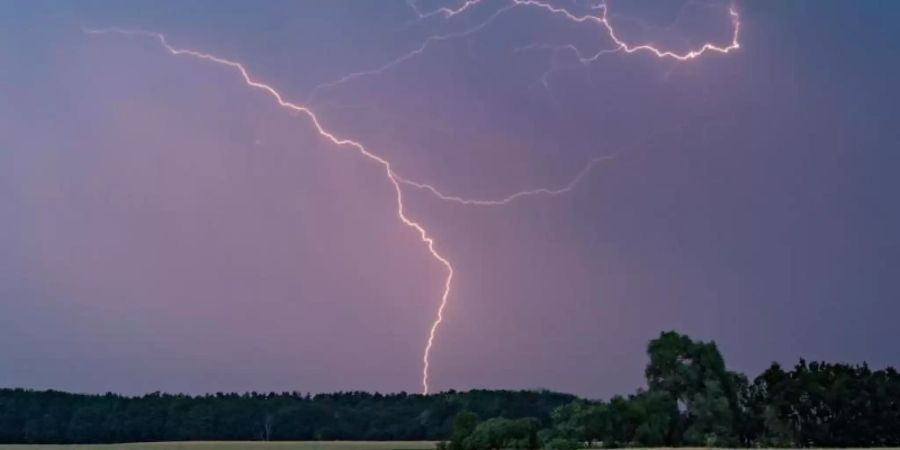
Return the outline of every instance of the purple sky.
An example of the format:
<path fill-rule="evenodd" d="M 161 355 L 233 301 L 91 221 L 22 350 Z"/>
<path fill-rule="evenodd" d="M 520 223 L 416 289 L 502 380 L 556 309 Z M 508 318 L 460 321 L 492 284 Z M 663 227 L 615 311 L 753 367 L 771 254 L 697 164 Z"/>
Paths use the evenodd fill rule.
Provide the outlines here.
<path fill-rule="evenodd" d="M 397 173 L 463 197 L 494 198 L 527 188 L 564 186 L 592 158 L 610 156 L 564 196 L 524 198 L 503 207 L 463 206 L 438 200 L 423 191 L 406 188 L 407 214 L 427 228 L 456 271 L 452 293 L 432 356 L 431 388 L 546 388 L 597 397 L 629 392 L 643 384 L 644 344 L 665 329 L 717 341 L 731 367 L 754 375 L 774 360 L 791 363 L 800 357 L 884 365 L 900 363 L 897 320 L 900 315 L 900 97 L 900 30 L 892 22 L 900 3 L 772 0 L 736 3 L 742 18 L 741 50 L 682 63 L 642 54 L 610 54 L 583 68 L 569 53 L 524 48 L 532 44 L 574 44 L 589 52 L 611 45 L 597 27 L 578 26 L 529 7 L 510 10 L 470 37 L 436 42 L 421 55 L 381 73 L 322 91 L 309 104 L 330 131 L 355 139 L 392 162 Z M 492 2 L 449 20 L 416 22 L 405 2 L 58 2 L 0 1 L 0 385 L 94 392 L 333 390 L 420 391 L 422 349 L 439 301 L 445 273 L 411 229 L 397 221 L 394 190 L 377 164 L 321 139 L 305 116 L 284 111 L 225 67 L 167 53 L 153 38 L 82 34 L 79 26 L 136 28 L 166 33 L 171 43 L 240 61 L 257 77 L 304 105 L 315 86 L 383 64 L 416 48 L 430 35 L 470 29 L 506 3 Z M 610 1 L 611 19 L 624 38 L 682 52 L 708 41 L 730 42 L 729 3 Z M 420 2 L 422 11 L 459 2 Z M 584 12 L 584 1 L 557 3 Z"/>

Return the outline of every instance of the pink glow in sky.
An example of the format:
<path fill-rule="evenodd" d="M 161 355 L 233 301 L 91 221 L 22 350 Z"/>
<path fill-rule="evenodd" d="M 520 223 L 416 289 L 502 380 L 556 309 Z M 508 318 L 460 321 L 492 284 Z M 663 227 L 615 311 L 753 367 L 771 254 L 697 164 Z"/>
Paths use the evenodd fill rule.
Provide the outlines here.
<path fill-rule="evenodd" d="M 310 105 L 327 131 L 361 143 L 402 177 L 462 199 L 501 199 L 520 190 L 565 188 L 566 194 L 528 196 L 498 207 L 443 202 L 430 190 L 403 183 L 405 213 L 435 239 L 435 250 L 454 265 L 453 289 L 431 358 L 432 389 L 545 387 L 597 397 L 633 389 L 640 381 L 645 341 L 671 327 L 705 339 L 715 339 L 737 369 L 754 371 L 775 358 L 867 359 L 874 364 L 897 362 L 897 350 L 875 345 L 895 333 L 888 318 L 896 310 L 899 212 L 892 200 L 896 103 L 885 101 L 898 65 L 875 58 L 888 38 L 875 26 L 855 31 L 868 53 L 855 55 L 852 66 L 837 58 L 841 37 L 815 34 L 838 13 L 837 6 L 686 2 L 666 4 L 610 2 L 609 19 L 619 25 L 617 39 L 657 44 L 682 56 L 710 41 L 727 46 L 733 37 L 733 11 L 741 13 L 741 49 L 683 62 L 651 54 L 615 52 L 585 64 L 566 45 L 594 54 L 617 44 L 593 27 L 576 27 L 542 7 L 509 9 L 477 33 L 437 42 L 420 55 L 384 71 L 319 91 Z M 423 344 L 433 324 L 448 272 L 397 214 L 397 194 L 383 167 L 354 151 L 337 151 L 303 113 L 286 111 L 234 71 L 196 58 L 174 57 L 152 38 L 84 34 L 78 28 L 115 26 L 164 32 L 172 44 L 237 61 L 288 99 L 302 105 L 316 87 L 405 55 L 433 35 L 465 31 L 491 17 L 499 7 L 473 7 L 455 22 L 436 16 L 419 22 L 405 3 L 363 5 L 322 2 L 288 4 L 194 3 L 171 6 L 98 2 L 70 5 L 22 4 L 0 26 L 0 220 L 0 384 L 88 391 L 421 390 Z M 856 12 L 874 24 L 883 14 L 863 8 Z M 878 74 L 853 68 L 882 66 Z"/>

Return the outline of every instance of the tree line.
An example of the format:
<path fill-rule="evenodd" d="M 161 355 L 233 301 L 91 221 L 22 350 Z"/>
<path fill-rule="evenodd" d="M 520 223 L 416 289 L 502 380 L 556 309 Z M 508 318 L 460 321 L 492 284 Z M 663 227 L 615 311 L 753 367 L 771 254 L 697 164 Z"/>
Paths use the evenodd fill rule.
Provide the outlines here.
<path fill-rule="evenodd" d="M 875 447 L 900 445 L 900 376 L 895 369 L 871 370 L 868 366 L 800 361 L 789 371 L 774 363 L 751 382 L 746 376 L 728 370 L 715 343 L 696 341 L 675 332 L 665 332 L 648 344 L 649 361 L 645 373 L 647 388 L 626 397 L 617 395 L 608 401 L 575 400 L 552 411 L 550 425 L 543 426 L 537 419 L 488 418 L 482 421 L 478 413 L 465 411 L 458 414 L 450 441 L 441 445 L 442 450 L 472 450 L 529 449 L 570 450 L 593 447 L 671 447 L 675 446 L 738 447 Z"/>
<path fill-rule="evenodd" d="M 552 411 L 574 400 L 575 396 L 544 391 L 499 391 L 477 390 L 426 395 L 401 393 L 391 394 L 348 392 L 314 395 L 298 393 L 220 393 L 196 396 L 153 393 L 137 397 L 128 397 L 115 394 L 89 395 L 17 389 L 0 389 L 0 443 L 101 443 L 200 440 L 439 440 L 450 436 L 454 417 L 460 411 L 475 411 L 482 417 L 537 417 L 544 423 L 549 423 Z"/>
<path fill-rule="evenodd" d="M 871 370 L 868 366 L 800 361 L 789 371 L 774 363 L 754 380 L 728 369 L 714 342 L 695 341 L 676 332 L 664 332 L 647 346 L 649 361 L 645 371 L 647 387 L 633 394 L 599 402 L 547 391 L 450 391 L 433 395 L 350 392 L 327 394 L 276 393 L 214 394 L 197 396 L 154 393 L 133 398 L 116 394 L 92 395 L 0 388 L 0 443 L 97 443 L 196 440 L 440 440 L 439 450 L 471 450 L 530 449 L 571 450 L 588 447 L 662 446 L 696 446 L 863 447 L 900 445 L 900 376 L 895 369 Z"/>

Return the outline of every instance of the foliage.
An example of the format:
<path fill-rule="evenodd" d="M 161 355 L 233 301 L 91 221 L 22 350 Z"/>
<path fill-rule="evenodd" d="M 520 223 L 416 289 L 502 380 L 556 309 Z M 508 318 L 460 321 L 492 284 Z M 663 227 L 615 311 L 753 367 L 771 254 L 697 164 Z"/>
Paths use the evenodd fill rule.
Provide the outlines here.
<path fill-rule="evenodd" d="M 451 440 L 448 444 L 442 443 L 438 445 L 438 450 L 489 450 L 512 449 L 535 449 L 539 448 L 538 432 L 541 427 L 541 423 L 538 419 L 530 418 L 509 419 L 501 417 L 490 418 L 480 423 L 477 415 L 469 411 L 461 411 L 454 419 L 454 426 Z"/>
<path fill-rule="evenodd" d="M 463 393 L 451 391 L 427 396 L 403 393 L 386 395 L 358 392 L 312 395 L 296 393 L 275 393 L 219 394 L 195 396 L 154 393 L 138 397 L 127 397 L 113 394 L 87 395 L 17 389 L 0 389 L 0 443 L 98 443 L 197 440 L 437 440 L 450 437 L 454 419 L 459 411 L 471 411 L 476 415 L 472 425 L 473 431 L 479 417 L 536 417 L 540 426 L 549 424 L 551 411 L 573 400 L 574 396 L 544 391 L 497 391 L 475 390 Z"/>
<path fill-rule="evenodd" d="M 770 445 L 854 447 L 895 446 L 900 442 L 900 375 L 892 368 L 874 371 L 866 365 L 811 363 L 801 360 L 792 371 L 786 372 L 777 364 L 772 364 L 750 387 L 752 402 L 747 415 L 760 431 L 759 442 Z"/>
<path fill-rule="evenodd" d="M 648 344 L 647 388 L 627 397 L 616 396 L 607 401 L 592 401 L 546 391 L 489 391 L 449 392 L 425 396 L 403 393 L 386 395 L 357 392 L 313 395 L 294 393 L 268 394 L 257 393 L 192 396 L 155 393 L 139 397 L 70 394 L 58 392 L 0 388 L 0 443 L 91 443 L 188 440 L 450 440 L 438 443 L 437 450 L 479 450 L 524 449 L 574 450 L 594 446 L 614 447 L 637 446 L 851 447 L 900 446 L 900 376 L 895 369 L 871 370 L 868 366 L 799 361 L 790 372 L 775 363 L 752 381 L 727 369 L 715 343 L 696 341 L 675 332 L 665 332 Z"/>
<path fill-rule="evenodd" d="M 617 396 L 606 402 L 577 400 L 558 408 L 551 414 L 552 426 L 540 432 L 545 448 L 563 450 L 600 445 L 608 447 L 639 446 L 792 446 L 851 447 L 887 446 L 900 444 L 900 377 L 893 368 L 873 372 L 866 366 L 799 362 L 792 372 L 785 372 L 775 363 L 751 383 L 743 375 L 728 371 L 722 357 L 714 343 L 699 342 L 674 332 L 665 332 L 648 345 L 649 362 L 646 371 L 648 389 L 627 397 Z"/>
<path fill-rule="evenodd" d="M 470 411 L 462 411 L 456 414 L 453 424 L 453 431 L 451 437 L 451 441 L 449 445 L 449 450 L 465 450 L 464 443 L 467 438 L 473 433 L 478 425 L 479 419 L 478 415 Z"/>

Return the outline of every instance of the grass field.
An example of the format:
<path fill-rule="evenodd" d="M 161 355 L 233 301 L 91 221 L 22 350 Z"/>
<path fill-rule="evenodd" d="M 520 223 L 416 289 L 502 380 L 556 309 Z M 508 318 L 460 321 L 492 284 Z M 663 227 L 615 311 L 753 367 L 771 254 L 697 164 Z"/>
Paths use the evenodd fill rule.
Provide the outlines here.
<path fill-rule="evenodd" d="M 42 450 L 63 449 L 86 450 L 111 450 L 115 449 L 132 450 L 212 450 L 216 449 L 237 450 L 434 450 L 436 442 L 426 441 L 303 441 L 292 442 L 175 442 L 90 445 L 0 445 L 0 450 Z M 679 449 L 665 448 L 644 448 L 640 450 L 712 450 L 707 448 L 696 448 L 684 447 Z M 877 450 L 900 450 L 896 448 L 880 448 Z"/>
<path fill-rule="evenodd" d="M 216 449 L 237 450 L 434 450 L 435 442 L 425 441 L 304 441 L 302 442 L 175 442 L 92 445 L 0 445 L 0 450 L 41 450 L 62 449 L 85 450 L 111 450 L 115 449 L 132 450 L 212 450 Z"/>
<path fill-rule="evenodd" d="M 111 444 L 99 445 L 0 445 L 0 450 L 42 450 L 63 449 L 86 450 L 111 450 L 115 449 L 132 450 L 212 450 L 216 449 L 237 450 L 434 450 L 436 442 L 424 441 L 324 441 L 270 442 L 172 442 L 150 443 Z M 712 450 L 708 448 L 694 448 L 684 447 L 679 449 L 667 448 L 645 448 L 640 450 Z M 900 450 L 895 448 L 880 448 L 877 450 Z"/>

